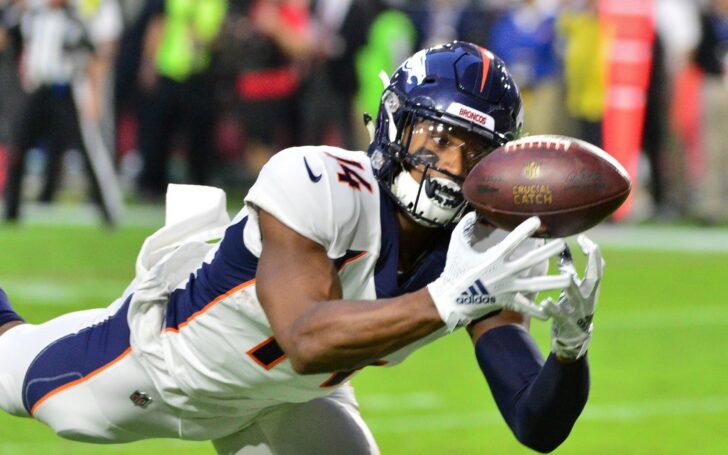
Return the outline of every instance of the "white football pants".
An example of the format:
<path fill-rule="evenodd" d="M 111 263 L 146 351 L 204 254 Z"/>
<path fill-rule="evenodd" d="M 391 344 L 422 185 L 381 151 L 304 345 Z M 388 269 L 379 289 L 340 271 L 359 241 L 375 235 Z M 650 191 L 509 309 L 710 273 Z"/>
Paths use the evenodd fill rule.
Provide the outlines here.
<path fill-rule="evenodd" d="M 328 396 L 303 403 L 287 403 L 264 409 L 251 420 L 235 417 L 222 417 L 218 419 L 199 419 L 192 413 L 173 408 L 162 401 L 153 384 L 130 349 L 124 350 L 123 340 L 115 340 L 121 347 L 121 354 L 112 353 L 110 357 L 101 355 L 92 372 L 82 370 L 89 362 L 91 347 L 78 349 L 78 344 L 67 344 L 81 333 L 96 333 L 112 319 L 121 306 L 120 301 L 108 308 L 70 313 L 39 325 L 25 324 L 14 327 L 0 337 L 0 408 L 17 416 L 32 416 L 51 427 L 58 435 L 70 439 L 89 442 L 119 443 L 151 438 L 172 438 L 202 440 L 213 440 L 214 448 L 221 454 L 261 455 L 266 454 L 379 454 L 378 449 L 370 432 L 360 415 L 352 387 L 347 383 Z M 117 334 L 121 332 L 126 318 L 116 318 L 117 329 L 108 333 Z M 59 362 L 53 352 L 62 353 L 64 360 Z M 88 339 L 105 342 L 106 333 L 100 337 Z M 57 351 L 67 345 L 66 351 Z"/>

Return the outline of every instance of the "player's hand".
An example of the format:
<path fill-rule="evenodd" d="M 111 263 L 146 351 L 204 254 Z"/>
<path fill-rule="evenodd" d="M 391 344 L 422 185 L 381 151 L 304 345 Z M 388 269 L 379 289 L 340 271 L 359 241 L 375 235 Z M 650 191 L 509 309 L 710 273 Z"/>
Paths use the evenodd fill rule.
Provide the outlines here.
<path fill-rule="evenodd" d="M 593 326 L 592 320 L 596 308 L 605 261 L 604 263 L 598 246 L 584 235 L 580 235 L 577 240 L 583 252 L 587 256 L 587 262 L 583 280 L 579 278 L 574 267 L 570 250 L 566 247 L 559 259 L 558 266 L 561 272 L 570 275 L 570 283 L 561 293 L 558 301 L 554 301 L 550 298 L 545 300 L 542 304 L 543 309 L 547 316 L 553 318 L 552 328 L 551 351 L 563 360 L 576 360 L 585 354 L 590 344 Z"/>
<path fill-rule="evenodd" d="M 476 222 L 476 214 L 471 212 L 460 221 L 452 233 L 444 270 L 440 277 L 427 286 L 439 313 L 449 331 L 466 324 L 470 321 L 505 308 L 543 319 L 548 319 L 542 308 L 534 304 L 519 293 L 529 293 L 564 288 L 572 280 L 568 274 L 522 277 L 523 272 L 564 250 L 566 243 L 561 239 L 552 241 L 518 257 L 513 257 L 514 251 L 540 227 L 540 220 L 536 217 L 531 217 L 518 226 L 501 242 L 481 253 L 473 248 L 473 230 Z"/>

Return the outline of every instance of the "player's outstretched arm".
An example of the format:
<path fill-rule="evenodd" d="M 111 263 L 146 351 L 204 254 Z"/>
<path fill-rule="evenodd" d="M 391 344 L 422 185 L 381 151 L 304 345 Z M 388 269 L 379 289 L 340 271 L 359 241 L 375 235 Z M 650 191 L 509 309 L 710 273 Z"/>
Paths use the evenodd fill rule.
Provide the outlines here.
<path fill-rule="evenodd" d="M 333 263 L 322 246 L 292 230 L 267 212 L 259 210 L 263 246 L 256 275 L 257 294 L 278 342 L 297 372 L 307 374 L 359 368 L 397 350 L 442 327 L 442 321 L 426 289 L 395 298 L 370 301 L 343 300 L 341 284 Z"/>
<path fill-rule="evenodd" d="M 589 389 L 589 369 L 586 353 L 591 337 L 593 317 L 604 265 L 598 246 L 581 235 L 578 240 L 582 250 L 587 257 L 587 264 L 583 279 L 578 279 L 567 247 L 559 261 L 559 270 L 572 276 L 569 285 L 562 293 L 557 303 L 549 299 L 543 304 L 545 313 L 553 319 L 551 353 L 545 362 L 537 346 L 525 328 L 522 315 L 511 312 L 504 312 L 494 317 L 477 322 L 469 327 L 479 364 L 488 382 L 499 409 L 518 440 L 530 448 L 543 452 L 552 451 L 566 439 L 587 401 Z"/>
<path fill-rule="evenodd" d="M 512 252 L 539 227 L 538 219 L 531 219 L 485 253 L 475 251 L 468 244 L 468 226 L 475 222 L 474 216 L 466 217 L 453 232 L 445 269 L 441 277 L 427 288 L 394 298 L 371 301 L 357 301 L 343 300 L 341 286 L 334 266 L 321 245 L 297 233 L 262 209 L 259 213 L 263 247 L 256 275 L 256 287 L 259 299 L 282 349 L 288 356 L 294 369 L 300 373 L 315 373 L 357 368 L 377 360 L 441 328 L 444 322 L 450 330 L 484 314 L 507 308 L 538 311 L 534 305 L 524 306 L 515 294 L 565 287 L 571 278 L 567 275 L 520 278 L 522 272 L 563 250 L 563 243 L 553 242 L 515 259 L 510 258 Z M 481 298 L 460 302 L 460 295 L 470 295 L 470 287 L 478 288 Z"/>
<path fill-rule="evenodd" d="M 479 322 L 470 328 L 478 363 L 486 378 L 497 406 L 518 441 L 531 449 L 545 453 L 554 450 L 566 439 L 586 403 L 589 390 L 589 368 L 586 356 L 572 363 L 561 363 L 553 353 L 544 361 L 539 349 L 522 322 L 522 315 L 505 311 L 492 318 Z"/>

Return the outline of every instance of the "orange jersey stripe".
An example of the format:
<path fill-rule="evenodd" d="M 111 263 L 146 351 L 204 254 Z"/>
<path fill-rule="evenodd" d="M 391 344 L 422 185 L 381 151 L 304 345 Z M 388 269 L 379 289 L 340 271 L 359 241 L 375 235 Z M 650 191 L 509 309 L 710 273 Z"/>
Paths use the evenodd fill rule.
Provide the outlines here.
<path fill-rule="evenodd" d="M 97 375 L 120 361 L 129 354 L 133 350 L 129 347 L 115 359 L 85 376 L 57 388 L 49 392 L 40 399 L 36 403 L 31 410 L 31 415 L 35 416 L 35 414 L 39 406 L 52 396 L 57 394 L 74 386 L 82 383 Z"/>
<path fill-rule="evenodd" d="M 358 260 L 365 256 L 368 252 L 366 251 L 362 251 L 362 252 L 344 261 L 338 269 L 338 271 L 340 271 L 349 264 Z"/>
<path fill-rule="evenodd" d="M 170 327 L 165 329 L 164 332 L 168 332 L 177 333 L 184 327 L 197 317 L 203 314 L 213 306 L 236 292 L 249 286 L 255 283 L 256 279 L 252 279 L 233 288 L 221 295 L 217 297 L 206 305 L 201 309 L 194 313 L 190 316 L 176 328 Z"/>

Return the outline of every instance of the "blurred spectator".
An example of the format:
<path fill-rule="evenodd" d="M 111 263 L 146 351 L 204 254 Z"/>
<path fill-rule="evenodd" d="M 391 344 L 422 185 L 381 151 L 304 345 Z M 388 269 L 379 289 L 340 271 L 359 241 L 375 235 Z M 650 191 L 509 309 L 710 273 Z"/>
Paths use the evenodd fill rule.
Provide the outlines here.
<path fill-rule="evenodd" d="M 186 137 L 187 172 L 192 183 L 199 184 L 208 183 L 210 170 L 216 157 L 214 150 L 213 133 L 215 123 L 214 84 L 209 71 L 214 43 L 223 22 L 227 7 L 227 0 L 167 0 L 153 11 L 146 32 L 142 59 L 140 63 L 140 82 L 144 96 L 144 104 L 139 113 L 138 145 L 144 162 L 139 184 L 140 196 L 154 200 L 163 197 L 168 183 L 168 163 L 176 132 Z"/>
<path fill-rule="evenodd" d="M 699 3 L 688 0 L 657 0 L 656 7 L 656 32 L 660 37 L 667 57 L 665 63 L 668 75 L 673 75 L 691 63 L 690 60 L 701 36 L 699 17 Z M 677 22 L 680 26 L 676 27 Z"/>
<path fill-rule="evenodd" d="M 11 139 L 11 127 L 14 114 L 17 110 L 22 98 L 17 68 L 18 67 L 21 42 L 19 24 L 20 8 L 9 0 L 0 0 L 0 7 L 0 196 L 5 184 L 7 159 L 6 148 Z"/>
<path fill-rule="evenodd" d="M 376 120 L 383 84 L 378 74 L 383 70 L 389 77 L 394 71 L 407 57 L 413 53 L 416 39 L 416 32 L 412 23 L 406 14 L 396 9 L 387 7 L 383 2 L 374 1 L 377 5 L 378 11 L 369 29 L 365 46 L 360 49 L 356 56 L 356 67 L 358 78 L 358 91 L 356 97 L 356 111 L 360 123 L 362 114 L 366 113 L 372 118 Z M 369 143 L 369 137 L 365 137 L 364 130 L 356 129 L 361 135 L 355 149 L 366 149 Z"/>
<path fill-rule="evenodd" d="M 253 0 L 248 10 L 247 18 L 237 26 L 240 37 L 238 53 L 241 57 L 238 70 L 237 89 L 240 102 L 240 112 L 244 127 L 246 142 L 246 161 L 249 172 L 256 176 L 263 165 L 274 153 L 297 142 L 295 135 L 300 134 L 299 101 L 302 84 L 308 72 L 310 61 L 316 50 L 312 32 L 308 0 Z"/>
<path fill-rule="evenodd" d="M 407 9 L 417 32 L 416 48 L 422 48 L 443 43 L 451 40 L 458 39 L 485 45 L 489 34 L 489 28 L 493 21 L 499 17 L 498 11 L 502 9 L 502 5 L 478 5 L 467 0 L 429 0 L 422 2 L 410 2 L 414 5 Z"/>
<path fill-rule="evenodd" d="M 124 0 L 120 4 L 124 26 L 127 28 L 134 24 L 141 15 L 146 3 L 149 1 L 143 0 Z"/>
<path fill-rule="evenodd" d="M 146 31 L 152 19 L 163 6 L 164 0 L 149 0 L 145 2 L 141 0 L 124 0 L 122 9 L 125 26 L 119 42 L 119 46 L 114 67 L 114 108 L 117 124 L 117 149 L 121 155 L 125 155 L 134 146 L 133 141 L 128 138 L 130 130 L 134 131 L 141 99 L 139 70 L 143 53 Z"/>
<path fill-rule="evenodd" d="M 728 143 L 725 132 L 728 121 L 728 0 L 711 0 L 701 17 L 702 37 L 696 50 L 695 61 L 699 67 L 705 74 L 701 96 L 701 111 L 702 143 L 704 155 L 704 165 L 703 174 L 698 186 L 698 192 L 693 209 L 700 220 L 707 224 L 712 224 L 728 221 Z"/>
<path fill-rule="evenodd" d="M 666 196 L 665 167 L 665 150 L 669 113 L 668 105 L 669 99 L 668 80 L 664 45 L 660 35 L 656 34 L 652 49 L 652 63 L 646 96 L 645 114 L 642 135 L 642 148 L 645 154 L 650 171 L 649 190 L 652 201 L 654 215 L 661 218 L 671 218 L 677 215 L 673 207 L 668 207 Z"/>
<path fill-rule="evenodd" d="M 432 46 L 457 39 L 458 35 L 458 27 L 462 11 L 464 4 L 464 0 L 427 0 L 424 4 L 422 9 L 414 12 L 413 17 L 417 29 L 419 40 L 417 48 L 423 48 Z"/>
<path fill-rule="evenodd" d="M 605 110 L 606 92 L 606 73 L 605 69 L 607 36 L 601 26 L 598 14 L 598 0 L 565 0 L 557 25 L 564 47 L 564 72 L 566 92 L 566 103 L 569 114 L 577 123 L 577 130 L 574 135 L 595 145 L 602 146 L 602 122 Z"/>
<path fill-rule="evenodd" d="M 658 141 L 663 144 L 660 165 L 663 177 L 661 202 L 655 213 L 657 218 L 668 220 L 685 213 L 688 206 L 690 194 L 690 182 L 696 181 L 701 169 L 701 161 L 698 141 L 699 121 L 697 116 L 698 110 L 698 95 L 693 92 L 694 82 L 698 72 L 691 60 L 700 37 L 699 7 L 694 2 L 683 0 L 658 0 L 656 6 L 656 34 L 664 50 L 663 56 L 664 87 L 658 92 L 647 95 L 661 98 L 657 102 L 662 104 L 661 109 L 670 115 L 669 121 L 662 125 L 662 132 Z M 653 108 L 648 97 L 647 113 Z M 675 27 L 675 23 L 680 23 L 680 27 Z"/>
<path fill-rule="evenodd" d="M 355 63 L 356 54 L 366 44 L 368 31 L 379 8 L 379 0 L 315 0 L 313 7 L 313 16 L 317 46 L 319 50 L 313 69 L 317 76 L 308 79 L 304 95 L 302 126 L 304 134 L 300 143 L 326 143 L 332 145 L 338 145 L 351 150 L 356 148 L 355 142 L 356 130 L 361 128 L 361 112 L 355 124 L 354 115 L 354 99 L 359 87 Z"/>
<path fill-rule="evenodd" d="M 525 121 L 525 131 L 530 134 L 548 134 L 563 133 L 564 127 L 558 124 L 566 114 L 559 115 L 558 110 L 563 104 L 563 86 L 561 82 L 561 65 L 556 50 L 556 34 L 555 25 L 556 17 L 553 10 L 545 6 L 538 0 L 521 0 L 516 2 L 507 13 L 492 26 L 488 48 L 505 61 L 521 91 L 524 104 L 524 110 L 527 114 Z"/>
<path fill-rule="evenodd" d="M 115 0 L 88 2 L 68 0 L 32 0 L 24 3 L 25 9 L 22 14 L 21 30 L 23 39 L 22 81 L 28 95 L 19 114 L 9 154 L 9 162 L 5 198 L 5 219 L 15 222 L 19 217 L 22 183 L 25 167 L 25 156 L 29 149 L 43 141 L 48 153 L 47 181 L 41 199 L 50 201 L 60 173 L 61 154 L 69 148 L 81 149 L 88 170 L 94 199 L 99 203 L 104 220 L 113 223 L 113 213 L 102 194 L 111 176 L 100 176 L 99 167 L 92 164 L 100 159 L 109 161 L 110 157 L 97 155 L 104 152 L 97 149 L 90 149 L 83 139 L 82 128 L 98 130 L 98 124 L 106 97 L 104 93 L 105 81 L 121 27 L 118 5 Z"/>

